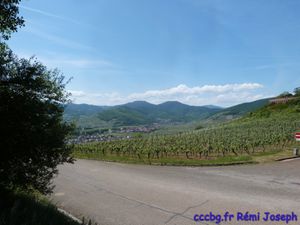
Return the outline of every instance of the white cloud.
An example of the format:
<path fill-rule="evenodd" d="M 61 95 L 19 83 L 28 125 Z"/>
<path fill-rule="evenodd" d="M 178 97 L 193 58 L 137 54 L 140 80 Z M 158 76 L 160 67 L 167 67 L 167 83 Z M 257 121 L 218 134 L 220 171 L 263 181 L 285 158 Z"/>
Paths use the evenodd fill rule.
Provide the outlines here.
<path fill-rule="evenodd" d="M 90 93 L 79 91 L 70 91 L 73 95 L 73 101 L 76 103 L 86 103 L 100 105 L 113 105 L 122 104 L 133 101 L 142 100 L 157 104 L 167 101 L 180 101 L 180 102 L 192 105 L 202 105 L 213 104 L 223 106 L 229 106 L 245 102 L 257 100 L 268 96 L 256 92 L 257 90 L 263 88 L 263 85 L 256 83 L 243 83 L 239 84 L 210 85 L 192 87 L 182 84 L 168 89 L 160 90 L 149 90 L 142 93 L 134 93 L 124 96 L 118 93 Z"/>
<path fill-rule="evenodd" d="M 143 93 L 135 93 L 129 96 L 129 97 L 134 98 L 139 98 L 160 97 L 166 96 L 183 95 L 191 95 L 207 93 L 220 93 L 232 91 L 252 90 L 264 87 L 260 84 L 256 83 L 244 83 L 242 84 L 237 84 L 215 85 L 208 85 L 192 87 L 188 87 L 187 85 L 181 84 L 175 87 L 163 90 L 153 90 L 147 91 Z"/>

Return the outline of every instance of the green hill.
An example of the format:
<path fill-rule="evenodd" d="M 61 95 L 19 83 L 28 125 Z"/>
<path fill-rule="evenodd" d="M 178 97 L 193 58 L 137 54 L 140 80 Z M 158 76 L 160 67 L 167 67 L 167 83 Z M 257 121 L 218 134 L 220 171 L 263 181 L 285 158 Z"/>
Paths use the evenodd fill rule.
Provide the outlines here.
<path fill-rule="evenodd" d="M 195 121 L 207 121 L 217 123 L 241 117 L 262 107 L 268 104 L 269 99 L 264 99 L 252 102 L 240 104 L 235 106 L 224 109 L 216 106 L 191 106 L 175 101 L 171 101 L 156 105 L 143 101 L 137 101 L 117 106 L 97 106 L 85 104 L 70 104 L 66 106 L 64 116 L 66 121 L 72 121 L 76 123 L 78 127 L 91 128 L 109 128 L 122 126 L 139 125 L 144 125 L 154 123 L 162 123 L 166 124 L 181 123 L 187 123 Z"/>
<path fill-rule="evenodd" d="M 157 105 L 156 105 L 141 101 L 138 101 L 119 106 L 113 107 L 98 113 L 98 118 L 104 121 L 109 122 L 114 122 L 115 125 L 123 126 L 126 125 L 135 125 L 148 124 L 157 122 L 164 123 L 183 122 L 187 122 L 204 119 L 213 114 L 221 110 L 220 109 L 197 106 L 191 106 L 183 104 L 179 102 L 167 102 Z"/>
<path fill-rule="evenodd" d="M 135 125 L 139 125 L 151 123 L 151 120 L 147 120 L 149 119 L 142 113 L 137 110 L 133 109 L 126 106 L 118 106 L 109 109 L 102 112 L 97 115 L 97 118 L 106 122 L 112 122 L 114 126 L 122 126 Z"/>
<path fill-rule="evenodd" d="M 84 104 L 72 104 L 72 103 L 65 106 L 65 110 L 64 114 L 66 118 L 66 119 L 79 117 L 82 116 L 87 116 L 95 114 L 100 112 L 110 107 L 105 106 L 99 106 Z"/>
<path fill-rule="evenodd" d="M 249 113 L 238 119 L 231 121 L 230 121 L 216 125 L 216 127 L 221 126 L 237 126 L 247 124 L 257 124 L 257 126 L 259 126 L 267 121 L 269 121 L 269 123 L 273 123 L 274 127 L 278 122 L 278 124 L 286 122 L 292 124 L 297 122 L 295 121 L 299 121 L 300 115 L 300 97 L 299 97 L 284 103 L 277 103 L 279 104 L 269 103 L 269 102 L 264 106 L 256 110 Z"/>
<path fill-rule="evenodd" d="M 222 122 L 223 121 L 231 120 L 233 119 L 240 118 L 265 106 L 268 105 L 270 98 L 266 98 L 268 99 L 263 99 L 247 103 L 238 104 L 238 105 L 223 109 L 209 118 L 209 120 L 218 121 Z"/>
<path fill-rule="evenodd" d="M 110 124 L 98 118 L 97 115 L 98 113 L 108 109 L 111 107 L 103 106 L 99 106 L 84 104 L 69 104 L 65 106 L 64 117 L 65 121 L 72 122 L 73 122 L 79 127 L 91 128 L 102 127 L 106 128 L 111 126 Z"/>
<path fill-rule="evenodd" d="M 299 112 L 300 114 L 300 97 L 299 97 L 285 103 L 273 104 L 275 103 L 270 103 L 263 107 L 251 113 L 242 119 L 254 119 L 276 117 L 284 117 L 298 115 Z"/>

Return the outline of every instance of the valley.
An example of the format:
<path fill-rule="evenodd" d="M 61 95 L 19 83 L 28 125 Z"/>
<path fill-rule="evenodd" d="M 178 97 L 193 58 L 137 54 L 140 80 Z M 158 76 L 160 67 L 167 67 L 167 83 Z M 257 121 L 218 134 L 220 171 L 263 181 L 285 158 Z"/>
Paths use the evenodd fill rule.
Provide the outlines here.
<path fill-rule="evenodd" d="M 264 99 L 223 109 L 216 107 L 197 107 L 189 106 L 176 102 L 170 102 L 159 105 L 155 105 L 144 102 L 135 102 L 105 109 L 97 114 L 98 118 L 103 118 L 103 114 L 111 117 L 105 121 L 114 123 L 114 128 L 91 128 L 95 132 L 75 135 L 73 141 L 75 145 L 74 156 L 78 158 L 96 159 L 110 161 L 145 164 L 172 165 L 187 165 L 191 166 L 204 165 L 225 165 L 263 162 L 270 155 L 277 159 L 276 154 L 283 158 L 292 156 L 291 149 L 295 144 L 293 133 L 299 128 L 300 120 L 300 100 L 297 96 L 289 101 L 278 104 L 268 99 Z M 136 111 L 144 115 L 151 115 L 153 119 L 148 125 L 136 123 L 131 126 L 115 126 L 130 117 L 135 117 Z M 199 119 L 186 122 L 181 121 L 185 113 L 197 113 L 203 115 Z M 169 121 L 158 122 L 165 111 L 171 114 Z M 89 128 L 80 127 L 81 132 L 88 132 Z M 122 112 L 127 112 L 129 116 L 123 116 Z M 135 113 L 130 114 L 132 107 Z M 106 130 L 100 133 L 97 129 Z M 166 104 L 170 108 L 165 108 Z"/>

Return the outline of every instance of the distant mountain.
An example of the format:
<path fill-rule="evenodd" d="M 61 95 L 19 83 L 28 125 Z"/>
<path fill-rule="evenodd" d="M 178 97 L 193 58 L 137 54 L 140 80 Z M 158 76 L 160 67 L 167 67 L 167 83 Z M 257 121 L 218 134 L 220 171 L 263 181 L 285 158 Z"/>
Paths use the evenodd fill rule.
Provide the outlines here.
<path fill-rule="evenodd" d="M 135 102 L 130 102 L 123 105 L 124 106 L 131 107 L 129 108 L 144 109 L 149 109 L 156 106 L 155 104 L 152 104 L 146 101 L 133 101 Z"/>
<path fill-rule="evenodd" d="M 65 106 L 65 116 L 72 118 L 73 117 L 81 116 L 86 115 L 90 115 L 98 113 L 110 107 L 104 106 L 98 106 L 86 104 L 74 104 L 72 103 Z"/>
<path fill-rule="evenodd" d="M 136 125 L 148 124 L 152 122 L 143 114 L 143 113 L 136 110 L 128 107 L 126 106 L 116 106 L 114 107 L 109 109 L 102 112 L 97 115 L 98 118 L 103 121 L 112 123 L 115 126 Z"/>
<path fill-rule="evenodd" d="M 185 123 L 202 120 L 218 122 L 219 121 L 224 121 L 239 118 L 268 104 L 269 99 L 263 99 L 253 102 L 240 104 L 229 108 L 223 108 L 211 105 L 205 106 L 191 106 L 175 101 L 169 101 L 157 105 L 149 103 L 145 101 L 137 101 L 128 103 L 123 105 L 113 106 L 97 106 L 85 104 L 70 104 L 66 106 L 64 116 L 65 120 L 75 122 L 80 127 L 87 127 L 91 128 L 100 127 L 105 128 L 135 125 L 145 125 L 155 123 Z"/>
<path fill-rule="evenodd" d="M 223 121 L 230 120 L 232 119 L 239 118 L 251 112 L 253 112 L 267 105 L 268 105 L 270 98 L 266 98 L 268 99 L 263 99 L 251 102 L 239 104 L 238 105 L 227 108 L 221 110 L 217 113 L 208 118 L 210 119 L 208 120 Z"/>
<path fill-rule="evenodd" d="M 219 106 L 213 105 L 204 105 L 203 107 L 209 108 L 212 109 L 220 109 L 220 110 L 225 108 Z"/>
<path fill-rule="evenodd" d="M 121 105 L 116 107 L 125 107 L 129 109 L 134 110 L 140 113 L 147 114 L 151 113 L 155 110 L 156 110 L 157 105 L 149 103 L 145 101 L 136 101 Z"/>
<path fill-rule="evenodd" d="M 97 114 L 105 110 L 109 109 L 109 107 L 107 106 L 98 106 L 86 104 L 76 104 L 70 103 L 72 104 L 65 105 L 64 118 L 66 121 L 71 122 L 75 122 L 77 126 L 82 127 L 106 127 L 109 125 L 104 121 L 100 120 L 97 116 Z"/>
<path fill-rule="evenodd" d="M 200 120 L 208 117 L 220 111 L 219 109 L 213 109 L 208 107 L 202 106 L 191 106 L 175 101 L 170 101 L 158 105 L 158 107 L 160 111 L 165 113 L 165 115 L 161 115 L 162 120 L 163 119 L 170 119 L 174 121 L 184 122 L 188 122 L 196 120 Z"/>
<path fill-rule="evenodd" d="M 151 104 L 147 102 L 141 101 L 137 101 L 118 106 L 113 107 L 98 113 L 98 118 L 104 121 L 109 122 L 114 122 L 116 125 L 121 126 L 148 124 L 158 122 L 168 123 L 175 122 L 189 122 L 195 120 L 200 120 L 209 116 L 219 111 L 219 109 L 211 109 L 206 107 L 198 106 L 191 106 L 183 104 L 179 102 L 174 101 L 167 102 L 157 105 Z"/>

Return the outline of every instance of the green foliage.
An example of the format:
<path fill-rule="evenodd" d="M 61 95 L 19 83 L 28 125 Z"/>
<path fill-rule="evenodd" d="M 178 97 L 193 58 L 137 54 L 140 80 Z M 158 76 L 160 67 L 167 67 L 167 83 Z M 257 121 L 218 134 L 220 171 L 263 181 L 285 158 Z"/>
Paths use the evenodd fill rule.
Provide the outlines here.
<path fill-rule="evenodd" d="M 295 96 L 300 96 L 300 87 L 298 87 L 294 89 L 294 92 Z"/>
<path fill-rule="evenodd" d="M 294 95 L 286 91 L 282 93 L 278 96 L 278 98 L 291 97 Z"/>
<path fill-rule="evenodd" d="M 0 1 L 0 40 L 1 42 L 1 38 L 8 40 L 10 37 L 11 33 L 16 32 L 18 28 L 24 25 L 24 21 L 23 18 L 18 16 L 19 11 L 18 4 L 19 4 L 21 0 L 4 0 Z"/>
<path fill-rule="evenodd" d="M 267 105 L 269 101 L 269 99 L 263 99 L 248 103 L 244 103 L 224 109 L 207 119 L 211 120 L 220 121 L 225 121 L 229 119 L 238 118 L 239 118 L 246 115 L 247 114 L 255 111 Z"/>
<path fill-rule="evenodd" d="M 191 106 L 183 104 L 179 102 L 173 101 L 169 101 L 158 105 L 159 109 L 165 114 L 160 115 L 160 118 L 165 119 L 169 119 L 174 122 L 187 122 L 204 119 L 220 111 L 220 109 L 218 108 L 214 108 L 199 106 Z"/>
<path fill-rule="evenodd" d="M 76 104 L 70 103 L 65 106 L 65 110 L 64 115 L 65 115 L 65 119 L 68 120 L 76 119 L 81 116 L 89 116 L 94 115 L 104 110 L 109 107 L 102 106 L 98 106 L 85 104 Z"/>
<path fill-rule="evenodd" d="M 131 158 L 146 161 L 152 163 L 162 159 L 175 160 L 197 160 L 208 159 L 213 160 L 222 157 L 237 157 L 245 155 L 253 155 L 267 151 L 279 151 L 283 149 L 294 141 L 293 134 L 300 127 L 299 106 L 299 100 L 294 100 L 287 104 L 269 105 L 244 118 L 210 128 L 201 129 L 197 131 L 182 133 L 174 135 L 153 135 L 127 140 L 83 144 L 75 146 L 75 155 L 81 157 L 87 157 L 91 156 L 104 159 L 108 157 L 125 158 Z"/>
<path fill-rule="evenodd" d="M 66 139 L 73 127 L 63 121 L 63 105 L 68 102 L 68 95 L 65 91 L 64 77 L 56 70 L 49 70 L 40 63 L 33 59 L 28 60 L 24 59 L 19 59 L 10 51 L 6 45 L 0 44 L 0 113 L 1 135 L 0 150 L 1 148 L 0 171 L 0 185 L 5 186 L 20 186 L 25 189 L 33 188 L 38 190 L 43 193 L 47 193 L 51 191 L 51 187 L 49 187 L 50 180 L 57 171 L 56 166 L 61 163 L 66 162 L 72 162 L 70 155 L 72 151 L 71 147 L 66 144 Z"/>
<path fill-rule="evenodd" d="M 278 104 L 270 104 L 254 112 L 253 112 L 248 116 L 243 119 L 246 120 L 253 119 L 258 118 L 256 119 L 266 118 L 272 116 L 274 119 L 275 117 L 279 119 L 282 117 L 287 117 L 289 116 L 294 117 L 295 113 L 297 116 L 300 111 L 300 98 L 296 98 L 294 99 L 287 101 L 289 102 Z"/>
<path fill-rule="evenodd" d="M 235 122 L 235 123 L 224 125 L 209 129 L 204 129 L 196 132 L 192 132 L 174 135 L 160 136 L 151 136 L 147 138 L 142 138 L 127 140 L 116 141 L 84 144 L 76 146 L 76 152 L 83 153 L 91 153 L 125 155 L 151 160 L 162 157 L 184 157 L 188 159 L 193 158 L 203 158 L 235 155 L 236 156 L 246 154 L 247 155 L 262 151 L 270 147 L 280 150 L 288 143 L 293 142 L 293 133 L 300 125 L 298 116 L 287 117 L 280 120 L 272 118 L 266 118 L 254 121 Z"/>
<path fill-rule="evenodd" d="M 200 130 L 205 128 L 205 127 L 201 125 L 197 125 L 195 129 L 196 130 Z"/>
<path fill-rule="evenodd" d="M 52 204 L 45 199 L 41 197 L 37 194 L 32 194 L 24 192 L 18 191 L 14 191 L 14 192 L 3 189 L 0 189 L 0 224 L 11 225 L 18 225 L 22 224 L 31 225 L 80 225 L 68 217 L 59 212 Z"/>
<path fill-rule="evenodd" d="M 140 158 L 127 155 L 121 155 L 109 154 L 103 155 L 96 152 L 90 153 L 75 152 L 75 156 L 82 159 L 89 159 L 106 161 L 111 162 L 116 162 L 134 164 L 144 164 L 157 165 L 180 166 L 221 166 L 232 165 L 249 164 L 256 163 L 251 156 L 245 156 L 247 155 L 239 156 L 231 156 L 221 157 L 210 159 L 205 159 L 191 158 L 187 159 L 182 157 L 164 157 L 148 159 L 146 158 Z"/>
<path fill-rule="evenodd" d="M 133 109 L 130 109 L 125 106 L 123 107 L 119 106 L 121 107 L 115 107 L 112 109 L 106 110 L 98 114 L 98 118 L 105 121 L 112 121 L 112 119 L 115 123 L 115 126 L 120 126 L 137 125 L 146 124 L 150 122 L 147 118 L 145 118 L 143 114 Z"/>

